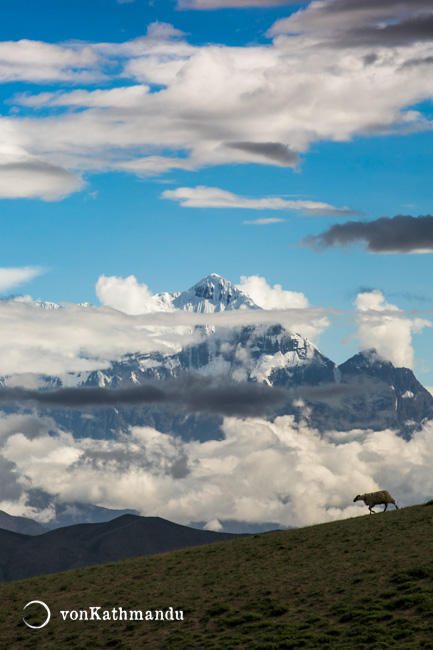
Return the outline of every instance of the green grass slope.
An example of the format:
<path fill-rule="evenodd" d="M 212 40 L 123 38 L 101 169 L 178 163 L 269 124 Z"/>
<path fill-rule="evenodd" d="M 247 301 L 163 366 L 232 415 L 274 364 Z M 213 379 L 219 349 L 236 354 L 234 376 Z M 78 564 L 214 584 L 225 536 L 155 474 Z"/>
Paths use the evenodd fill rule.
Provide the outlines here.
<path fill-rule="evenodd" d="M 150 557 L 146 557 L 0 585 L 0 648 L 19 648 L 149 648 L 186 650 L 310 648 L 348 649 L 361 648 L 433 648 L 433 505 L 427 504 L 299 529 L 266 534 Z M 59 610 L 86 610 L 91 606 L 101 606 L 101 611 L 121 607 L 125 610 L 184 610 L 184 621 L 94 620 L 63 620 Z M 52 620 L 41 630 L 30 630 L 22 621 L 24 605 L 34 599 L 44 601 L 52 610 Z M 38 605 L 38 610 L 25 617 L 35 625 L 44 619 Z"/>

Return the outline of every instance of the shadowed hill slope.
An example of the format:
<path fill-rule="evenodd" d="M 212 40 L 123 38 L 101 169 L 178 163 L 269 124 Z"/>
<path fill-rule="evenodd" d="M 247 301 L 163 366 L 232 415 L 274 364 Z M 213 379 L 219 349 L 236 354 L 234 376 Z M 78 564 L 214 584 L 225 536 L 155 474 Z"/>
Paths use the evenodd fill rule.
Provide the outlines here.
<path fill-rule="evenodd" d="M 199 530 L 176 524 L 158 517 L 141 517 L 133 515 L 124 515 L 109 522 L 97 524 L 80 524 L 56 529 L 34 537 L 0 530 L 0 581 L 10 581 L 82 567 L 116 561 L 137 556 L 158 554 L 177 549 L 231 539 L 238 535 Z"/>

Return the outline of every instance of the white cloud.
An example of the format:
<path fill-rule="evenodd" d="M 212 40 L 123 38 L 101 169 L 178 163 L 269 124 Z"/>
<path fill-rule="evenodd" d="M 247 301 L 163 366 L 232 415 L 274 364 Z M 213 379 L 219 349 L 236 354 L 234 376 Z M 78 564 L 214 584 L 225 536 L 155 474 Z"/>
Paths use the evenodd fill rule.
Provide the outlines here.
<path fill-rule="evenodd" d="M 86 171 L 128 170 L 139 175 L 164 172 L 176 168 L 195 170 L 211 165 L 250 163 L 297 166 L 301 154 L 317 141 L 346 141 L 358 135 L 385 133 L 432 128 L 421 112 L 408 108 L 433 96 L 430 73 L 433 48 L 428 40 L 416 39 L 400 45 L 390 41 L 382 44 L 351 43 L 353 29 L 374 27 L 378 34 L 383 9 L 353 9 L 348 2 L 338 3 L 345 11 L 335 12 L 335 3 L 314 2 L 271 30 L 276 37 L 269 45 L 249 45 L 242 47 L 215 45 L 192 46 L 180 31 L 165 23 L 153 23 L 145 36 L 125 43 L 105 43 L 57 45 L 28 41 L 0 44 L 0 80 L 68 81 L 104 79 L 104 87 L 91 90 L 56 89 L 54 93 L 15 96 L 10 117 L 0 120 L 1 140 L 9 146 L 19 146 L 28 154 L 65 170 Z M 291 206 L 281 198 L 250 199 L 224 194 L 215 189 L 200 200 L 213 204 L 256 209 L 309 209 L 308 205 Z M 393 18 L 401 19 L 401 4 L 387 5 L 385 23 L 392 28 Z M 125 86 L 107 89 L 107 81 L 118 84 L 120 75 Z M 320 215 L 320 205 L 313 202 L 311 214 Z M 336 211 L 325 203 L 324 212 Z M 59 111 L 59 106 L 70 106 L 68 111 Z M 419 0 L 412 12 L 417 17 Z M 198 195 L 183 198 L 198 201 Z M 412 13 L 405 6 L 406 18 Z M 344 45 L 336 46 L 344 36 Z"/>
<path fill-rule="evenodd" d="M 126 278 L 101 275 L 98 280 L 95 287 L 97 296 L 103 305 L 120 311 L 130 315 L 136 315 L 159 312 L 173 312 L 175 309 L 172 304 L 173 295 L 166 292 L 154 295 L 150 290 L 146 284 L 138 282 L 135 276 L 131 275 Z"/>
<path fill-rule="evenodd" d="M 238 287 L 249 295 L 255 303 L 265 310 L 273 310 L 276 314 L 248 313 L 244 310 L 238 313 L 212 321 L 205 316 L 206 324 L 237 327 L 251 322 L 255 324 L 281 321 L 289 330 L 313 339 L 331 324 L 324 310 L 310 309 L 307 298 L 302 293 L 283 290 L 280 285 L 269 286 L 264 278 L 258 276 L 242 277 Z M 96 286 L 96 293 L 102 304 L 131 315 L 150 314 L 158 321 L 157 312 L 174 312 L 171 317 L 171 323 L 180 327 L 184 322 L 188 326 L 201 324 L 199 314 L 188 316 L 174 309 L 169 294 L 165 293 L 153 295 L 145 284 L 140 284 L 133 275 L 126 278 L 100 276 Z M 179 328 L 178 332 L 180 337 L 183 330 Z"/>
<path fill-rule="evenodd" d="M 307 308 L 309 305 L 308 300 L 303 293 L 285 290 L 283 290 L 281 285 L 276 284 L 272 287 L 269 285 L 264 277 L 256 276 L 241 276 L 241 282 L 237 287 L 248 294 L 253 300 L 258 305 L 264 309 L 278 309 Z"/>
<path fill-rule="evenodd" d="M 218 188 L 202 186 L 196 187 L 183 187 L 172 190 L 165 190 L 162 194 L 163 198 L 179 202 L 183 207 L 198 208 L 233 208 L 263 210 L 296 210 L 310 216 L 323 216 L 327 215 L 342 216 L 357 214 L 346 208 L 337 208 L 326 203 L 307 200 L 289 200 L 276 197 L 271 197 L 255 199 L 240 196 Z"/>
<path fill-rule="evenodd" d="M 67 304 L 60 309 L 48 310 L 40 307 L 29 298 L 0 301 L 0 328 L 3 334 L 0 343 L 0 376 L 33 373 L 52 375 L 63 375 L 68 372 L 83 372 L 100 369 L 127 353 L 147 353 L 155 351 L 170 354 L 198 341 L 194 329 L 198 326 L 229 328 L 250 325 L 265 325 L 280 323 L 288 330 L 314 340 L 323 330 L 330 326 L 330 317 L 336 310 L 309 306 L 306 296 L 300 292 L 285 290 L 278 284 L 271 286 L 260 276 L 243 276 L 239 285 L 263 310 L 236 310 L 214 314 L 202 314 L 173 309 L 170 294 L 152 295 L 147 285 L 139 283 L 133 275 L 126 278 L 100 276 L 96 290 L 104 306 L 99 307 Z M 426 319 L 411 317 L 394 305 L 387 303 L 379 291 L 361 293 L 356 300 L 357 335 L 364 348 L 376 347 L 380 353 L 398 366 L 413 367 L 412 336 L 431 324 Z M 31 267 L 22 269 L 3 269 L 3 288 L 12 287 L 12 283 L 31 280 L 41 269 Z"/>
<path fill-rule="evenodd" d="M 368 509 L 352 502 L 355 494 L 387 488 L 400 506 L 424 502 L 433 496 L 433 426 L 431 421 L 408 442 L 391 431 L 328 432 L 323 438 L 304 425 L 296 425 L 290 416 L 278 418 L 274 423 L 258 419 L 245 420 L 227 419 L 224 423 L 225 439 L 205 442 L 185 442 L 149 428 L 132 428 L 129 434 L 110 441 L 85 439 L 74 440 L 67 432 L 49 436 L 42 427 L 32 436 L 25 436 L 18 426 L 3 439 L 2 456 L 10 471 L 3 479 L 5 492 L 11 495 L 0 502 L 0 509 L 15 509 L 14 514 L 30 514 L 24 505 L 23 492 L 36 488 L 46 491 L 65 503 L 77 501 L 113 508 L 133 508 L 148 516 L 159 516 L 185 524 L 195 521 L 206 521 L 208 528 L 216 529 L 218 522 L 230 519 L 259 523 L 272 521 L 284 525 L 301 526 L 366 514 Z"/>
<path fill-rule="evenodd" d="M 23 39 L 19 41 L 8 41 L 0 42 L 0 82 L 25 81 L 40 83 L 58 81 L 90 82 L 101 76 L 98 70 L 100 63 L 100 56 L 89 44 L 61 45 Z"/>
<path fill-rule="evenodd" d="M 19 198 L 40 198 L 47 201 L 57 200 L 83 188 L 84 183 L 80 177 L 59 166 L 34 158 L 18 159 L 0 163 L 0 198 L 14 199 Z"/>
<path fill-rule="evenodd" d="M 194 335 L 183 332 L 182 336 L 176 332 L 177 319 L 166 319 L 159 323 L 154 316 L 130 316 L 111 308 L 66 304 L 60 309 L 45 309 L 27 300 L 17 299 L 0 302 L 0 327 L 2 334 L 0 341 L 0 375 L 12 375 L 24 373 L 33 373 L 60 376 L 68 372 L 84 372 L 107 367 L 111 361 L 131 352 L 148 352 L 157 350 L 170 353 L 189 343 L 195 340 Z"/>
<path fill-rule="evenodd" d="M 203 527 L 204 530 L 209 530 L 219 532 L 224 529 L 223 528 L 222 524 L 217 520 L 219 519 L 214 519 L 212 520 L 207 522 Z"/>
<path fill-rule="evenodd" d="M 355 304 L 357 308 L 356 322 L 358 326 L 358 330 L 355 336 L 360 340 L 362 348 L 376 348 L 378 352 L 388 359 L 398 367 L 414 368 L 414 351 L 412 345 L 412 335 L 421 332 L 424 327 L 432 326 L 431 322 L 425 319 L 417 318 L 410 318 L 401 311 L 397 306 L 387 303 L 381 291 L 375 290 L 358 294 Z"/>
<path fill-rule="evenodd" d="M 178 0 L 177 6 L 181 9 L 212 10 L 226 8 L 236 8 L 259 7 L 269 7 L 292 4 L 297 0 Z M 132 0 L 121 0 L 124 1 L 134 1 Z"/>
<path fill-rule="evenodd" d="M 311 339 L 330 325 L 329 316 L 332 310 L 316 307 L 264 310 L 236 310 L 210 314 L 189 312 L 181 310 L 172 311 L 170 296 L 166 294 L 151 295 L 149 290 L 132 276 L 131 280 L 119 278 L 106 278 L 100 285 L 106 284 L 101 296 L 114 306 L 82 306 L 69 303 L 58 309 L 46 309 L 29 297 L 0 301 L 0 376 L 33 373 L 64 376 L 68 372 L 86 372 L 104 368 L 127 353 L 147 353 L 158 351 L 164 354 L 173 354 L 185 346 L 197 343 L 201 336 L 199 332 L 194 333 L 197 326 L 205 326 L 226 328 L 281 323 L 287 330 L 297 332 Z M 119 308 L 137 311 L 142 309 L 144 313 L 130 314 L 122 312 Z"/>
<path fill-rule="evenodd" d="M 145 283 L 140 284 L 133 275 L 123 278 L 114 276 L 108 277 L 101 275 L 96 284 L 96 294 L 103 305 L 117 309 L 127 314 L 134 315 L 152 311 L 153 295 Z"/>
<path fill-rule="evenodd" d="M 0 269 L 0 292 L 4 292 L 23 284 L 29 282 L 41 274 L 45 273 L 45 269 L 41 267 L 4 267 Z"/>
<path fill-rule="evenodd" d="M 266 225 L 276 223 L 280 223 L 285 221 L 284 219 L 276 218 L 258 218 L 260 219 L 251 220 L 247 220 L 243 221 L 243 224 L 250 225 Z"/>
<path fill-rule="evenodd" d="M 149 91 L 149 86 L 143 85 L 135 85 L 133 86 L 120 87 L 107 90 L 96 90 L 92 91 L 84 90 L 76 90 L 68 92 L 46 92 L 37 94 L 23 93 L 16 94 L 11 101 L 21 106 L 36 108 L 61 107 L 90 107 L 107 108 L 140 106 L 142 100 Z"/>

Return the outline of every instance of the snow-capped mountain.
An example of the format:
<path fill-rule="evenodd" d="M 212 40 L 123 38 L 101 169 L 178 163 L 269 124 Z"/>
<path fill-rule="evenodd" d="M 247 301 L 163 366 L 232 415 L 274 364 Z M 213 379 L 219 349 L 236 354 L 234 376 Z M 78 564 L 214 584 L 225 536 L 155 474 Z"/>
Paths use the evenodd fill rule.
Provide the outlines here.
<path fill-rule="evenodd" d="M 50 311 L 53 310 L 61 309 L 61 305 L 56 304 L 58 303 L 43 301 L 39 299 L 34 300 L 29 296 L 18 296 L 12 299 L 16 302 L 24 303 L 32 306 L 38 308 Z"/>
<path fill-rule="evenodd" d="M 200 313 L 209 313 L 237 309 L 260 309 L 248 295 L 233 285 L 232 283 L 218 275 L 213 273 L 207 276 L 188 290 L 174 296 L 172 303 L 175 308 L 187 311 L 192 311 Z"/>
<path fill-rule="evenodd" d="M 322 381 L 334 381 L 335 364 L 325 357 L 316 346 L 298 334 L 291 334 L 279 325 L 268 326 L 260 325 L 232 329 L 221 338 L 219 333 L 203 334 L 200 344 L 185 347 L 178 353 L 164 356 L 157 354 L 130 355 L 118 362 L 114 362 L 109 370 L 91 372 L 83 384 L 91 386 L 104 386 L 119 387 L 128 383 L 140 384 L 150 380 L 166 380 L 179 377 L 186 372 L 192 372 L 209 377 L 216 377 L 233 382 L 251 381 L 282 386 L 304 382 L 316 384 Z"/>
<path fill-rule="evenodd" d="M 152 296 L 143 308 L 143 313 L 162 312 L 173 312 L 179 310 L 200 313 L 210 313 L 236 309 L 260 309 L 248 295 L 217 274 L 212 273 L 184 292 L 163 292 Z"/>
<path fill-rule="evenodd" d="M 125 388 L 142 384 L 186 379 L 191 375 L 230 384 L 256 383 L 289 390 L 287 402 L 274 411 L 274 415 L 291 414 L 298 420 L 304 420 L 320 430 L 380 429 L 393 428 L 408 438 L 426 419 L 433 419 L 433 397 L 416 379 L 411 369 L 395 368 L 390 362 L 371 350 L 356 355 L 338 367 L 307 339 L 278 325 L 261 324 L 221 329 L 197 328 L 199 341 L 171 354 L 156 352 L 144 354 L 131 353 L 114 362 L 107 369 L 83 373 L 70 373 L 65 377 L 38 377 L 35 385 L 42 389 L 69 386 Z M 59 425 L 77 436 L 110 438 L 134 425 L 153 427 L 165 433 L 173 433 L 187 440 L 194 439 L 206 440 L 222 437 L 222 416 L 211 414 L 198 410 L 192 413 L 170 407 L 164 403 L 131 407 L 45 410 Z M 211 274 L 183 293 L 157 294 L 168 309 L 209 313 L 233 309 L 260 309 L 249 296 L 218 275 Z M 30 386 L 33 379 L 27 375 L 24 379 Z M 0 383 L 12 385 L 5 377 Z M 20 383 L 15 375 L 12 383 Z"/>

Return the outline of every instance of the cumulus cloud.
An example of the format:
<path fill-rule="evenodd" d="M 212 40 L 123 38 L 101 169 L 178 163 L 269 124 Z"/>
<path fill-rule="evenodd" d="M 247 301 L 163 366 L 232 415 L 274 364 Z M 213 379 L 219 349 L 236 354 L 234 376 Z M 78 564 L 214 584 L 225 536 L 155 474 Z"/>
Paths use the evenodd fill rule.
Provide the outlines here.
<path fill-rule="evenodd" d="M 286 33 L 313 33 L 324 39 L 334 40 L 334 47 L 347 47 L 376 45 L 383 46 L 405 45 L 421 41 L 431 41 L 431 22 L 433 18 L 433 10 L 429 0 L 413 0 L 410 5 L 400 0 L 381 0 L 377 2 L 354 0 L 334 0 L 326 1 L 321 0 L 309 4 L 305 10 L 276 22 L 270 30 L 271 34 Z"/>
<path fill-rule="evenodd" d="M 148 516 L 161 516 L 183 524 L 205 520 L 209 527 L 217 527 L 217 522 L 233 519 L 250 523 L 277 522 L 282 525 L 301 526 L 366 514 L 366 509 L 352 502 L 355 494 L 388 488 L 400 506 L 423 502 L 432 497 L 433 428 L 430 422 L 408 442 L 389 430 L 378 432 L 356 430 L 347 432 L 330 431 L 323 437 L 303 424 L 296 425 L 291 417 L 285 416 L 271 422 L 255 418 L 244 420 L 229 418 L 224 421 L 224 439 L 205 442 L 185 442 L 149 428 L 132 428 L 128 434 L 111 441 L 84 439 L 75 440 L 64 431 L 27 440 L 18 430 L 5 440 L 0 453 L 10 472 L 4 478 L 7 499 L 0 500 L 0 509 L 14 509 L 14 514 L 31 514 L 20 491 L 41 490 L 63 503 L 75 502 L 92 503 L 103 507 L 135 509 Z M 176 471 L 180 464 L 184 470 Z"/>
<path fill-rule="evenodd" d="M 241 282 L 237 287 L 249 295 L 257 305 L 265 309 L 278 309 L 307 308 L 309 305 L 308 300 L 303 293 L 285 290 L 283 290 L 281 285 L 276 284 L 272 287 L 269 285 L 264 277 L 256 276 L 241 276 Z"/>
<path fill-rule="evenodd" d="M 8 291 L 22 284 L 29 282 L 41 274 L 45 273 L 45 269 L 41 267 L 4 267 L 0 269 L 0 292 Z"/>
<path fill-rule="evenodd" d="M 31 414 L 7 414 L 0 411 L 0 444 L 10 436 L 19 431 L 29 440 L 48 434 L 56 430 L 56 424 L 50 417 L 42 417 Z"/>
<path fill-rule="evenodd" d="M 276 197 L 271 197 L 255 199 L 240 196 L 218 188 L 202 186 L 195 187 L 183 187 L 172 190 L 167 190 L 162 193 L 163 198 L 179 202 L 183 207 L 202 208 L 233 208 L 263 210 L 295 210 L 309 216 L 350 216 L 358 213 L 346 208 L 337 208 L 326 203 L 307 200 L 289 200 Z"/>
<path fill-rule="evenodd" d="M 387 303 L 381 291 L 374 290 L 367 292 L 359 293 L 354 304 L 357 309 L 356 320 L 358 330 L 355 336 L 361 341 L 361 348 L 374 348 L 398 367 L 414 368 L 414 351 L 412 345 L 412 335 L 421 332 L 423 328 L 432 326 L 431 322 L 425 319 L 408 317 L 395 305 Z"/>
<path fill-rule="evenodd" d="M 198 170 L 206 166 L 239 163 L 254 163 L 293 167 L 315 141 L 346 141 L 358 135 L 393 133 L 432 128 L 428 120 L 412 106 L 432 97 L 430 68 L 433 62 L 430 35 L 431 4 L 417 0 L 410 3 L 337 0 L 314 2 L 274 25 L 269 34 L 275 39 L 268 45 L 247 45 L 242 48 L 211 44 L 189 45 L 186 36 L 172 26 L 158 22 L 150 25 L 145 36 L 127 42 L 58 45 L 28 41 L 0 45 L 0 80 L 56 81 L 64 83 L 104 79 L 103 89 L 56 88 L 54 93 L 18 95 L 12 101 L 11 114 L 0 119 L 1 140 L 9 146 L 21 146 L 26 153 L 64 170 L 83 172 L 120 171 L 143 175 L 164 173 L 172 169 Z M 325 204 L 325 213 L 339 214 L 337 209 Z M 106 88 L 111 81 L 116 88 Z M 318 215 L 318 204 L 312 210 Z M 125 82 L 119 87 L 119 77 Z"/>
<path fill-rule="evenodd" d="M 125 278 L 101 275 L 98 280 L 95 288 L 97 297 L 102 304 L 132 315 L 153 311 L 155 306 L 154 296 L 146 284 L 138 282 L 136 278 L 132 275 Z"/>
<path fill-rule="evenodd" d="M 426 12 L 407 18 L 403 18 L 398 22 L 392 22 L 384 26 L 379 24 L 358 28 L 354 28 L 348 32 L 342 42 L 347 44 L 347 46 L 353 46 L 354 44 L 383 46 L 384 44 L 389 45 L 404 45 L 422 41 L 430 42 L 432 38 L 433 28 L 433 13 Z"/>
<path fill-rule="evenodd" d="M 398 215 L 392 218 L 382 217 L 373 221 L 360 221 L 356 222 L 350 221 L 343 224 L 335 224 L 325 231 L 317 235 L 310 235 L 301 240 L 300 245 L 307 246 L 320 251 L 330 248 L 343 247 L 359 242 L 365 243 L 369 252 L 374 253 L 395 253 L 404 254 L 433 252 L 433 216 L 429 215 L 415 217 L 408 215 Z"/>
<path fill-rule="evenodd" d="M 84 182 L 80 177 L 60 166 L 32 158 L 27 160 L 18 160 L 0 164 L 0 198 L 40 198 L 47 201 L 60 199 L 83 188 Z"/>
<path fill-rule="evenodd" d="M 19 41 L 6 41 L 0 42 L 0 82 L 25 81 L 40 83 L 59 81 L 90 82 L 100 78 L 99 68 L 101 63 L 101 57 L 90 44 L 81 44 L 61 45 L 23 39 Z"/>

